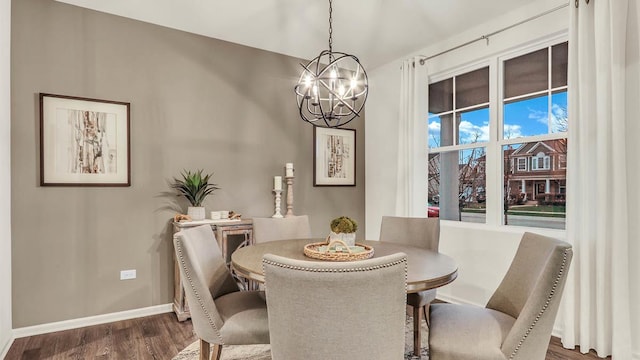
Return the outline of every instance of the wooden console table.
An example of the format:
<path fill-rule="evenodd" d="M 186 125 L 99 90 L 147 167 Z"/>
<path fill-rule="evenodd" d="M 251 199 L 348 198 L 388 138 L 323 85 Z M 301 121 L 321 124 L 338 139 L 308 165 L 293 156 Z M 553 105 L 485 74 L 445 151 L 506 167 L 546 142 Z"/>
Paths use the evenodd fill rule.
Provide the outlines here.
<path fill-rule="evenodd" d="M 226 263 L 230 268 L 231 254 L 238 248 L 253 244 L 253 227 L 251 219 L 234 220 L 208 220 L 191 221 L 187 222 L 173 222 L 174 234 L 183 229 L 197 226 L 207 224 L 211 226 Z M 180 273 L 176 257 L 174 251 L 174 294 L 173 309 L 179 321 L 184 321 L 190 318 L 189 308 L 185 298 L 185 292 L 180 277 Z"/>

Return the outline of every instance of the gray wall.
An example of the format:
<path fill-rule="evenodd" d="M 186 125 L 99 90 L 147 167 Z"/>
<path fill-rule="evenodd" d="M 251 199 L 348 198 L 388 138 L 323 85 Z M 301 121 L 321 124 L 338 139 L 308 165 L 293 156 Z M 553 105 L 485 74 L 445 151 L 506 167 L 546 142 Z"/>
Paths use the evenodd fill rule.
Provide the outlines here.
<path fill-rule="evenodd" d="M 223 188 L 205 202 L 207 210 L 233 209 L 248 218 L 273 215 L 273 175 L 284 175 L 284 163 L 293 162 L 296 169 L 295 214 L 310 214 L 313 235 L 325 236 L 331 217 L 347 214 L 364 224 L 364 121 L 357 121 L 357 187 L 312 187 L 313 127 L 299 120 L 292 89 L 299 71 L 298 59 L 87 10 L 48 0 L 14 0 L 12 12 L 12 149 L 13 328 L 169 303 L 172 299 L 172 253 L 170 219 L 179 208 L 186 209 L 186 203 L 169 194 L 168 181 L 183 169 L 203 168 L 214 173 L 213 180 Z M 40 92 L 131 102 L 131 146 L 132 186 L 123 188 L 39 187 L 38 96 Z M 137 280 L 119 281 L 119 270 L 137 268 Z"/>
<path fill-rule="evenodd" d="M 10 198 L 11 193 L 10 174 L 11 169 L 10 162 L 10 87 L 10 26 L 11 0 L 0 0 L 0 80 L 0 127 L 0 258 L 0 357 L 4 356 L 3 351 L 8 345 L 12 337 L 11 304 L 11 217 Z"/>

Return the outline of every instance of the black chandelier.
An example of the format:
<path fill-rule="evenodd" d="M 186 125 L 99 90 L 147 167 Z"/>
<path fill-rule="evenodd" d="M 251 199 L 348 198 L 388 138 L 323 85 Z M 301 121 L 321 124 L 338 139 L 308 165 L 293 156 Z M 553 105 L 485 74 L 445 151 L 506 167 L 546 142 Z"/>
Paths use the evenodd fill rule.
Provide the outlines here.
<path fill-rule="evenodd" d="M 359 116 L 365 104 L 368 92 L 368 80 L 366 72 L 356 56 L 340 52 L 332 52 L 332 0 L 329 0 L 329 49 L 323 51 L 315 58 L 305 65 L 301 64 L 303 70 L 299 80 L 294 89 L 297 97 L 297 101 L 301 118 L 315 126 L 334 128 L 343 126 Z"/>

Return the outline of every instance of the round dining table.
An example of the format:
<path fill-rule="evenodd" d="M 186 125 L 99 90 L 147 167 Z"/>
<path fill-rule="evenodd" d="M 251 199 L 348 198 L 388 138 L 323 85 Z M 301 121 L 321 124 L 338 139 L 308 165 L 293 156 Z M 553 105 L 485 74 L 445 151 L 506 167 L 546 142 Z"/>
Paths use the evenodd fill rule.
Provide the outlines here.
<path fill-rule="evenodd" d="M 356 243 L 372 246 L 374 251 L 373 257 L 379 257 L 400 252 L 407 254 L 407 293 L 414 293 L 440 287 L 450 283 L 457 278 L 457 265 L 451 257 L 434 251 L 408 245 L 386 242 L 364 240 Z M 247 279 L 262 283 L 265 281 L 263 272 L 262 259 L 265 254 L 269 253 L 292 259 L 314 261 L 326 261 L 307 257 L 304 253 L 304 246 L 310 243 L 321 242 L 325 239 L 293 239 L 266 242 L 238 248 L 231 254 L 231 265 L 234 272 L 238 275 Z"/>
<path fill-rule="evenodd" d="M 357 243 L 373 247 L 373 257 L 379 257 L 400 252 L 407 254 L 407 293 L 415 293 L 440 287 L 450 283 L 457 278 L 457 265 L 451 257 L 438 252 L 403 244 L 377 241 L 357 241 Z M 245 278 L 251 281 L 264 283 L 265 279 L 263 271 L 262 259 L 265 254 L 269 253 L 296 260 L 323 261 L 307 257 L 304 253 L 304 246 L 311 243 L 325 242 L 325 239 L 292 239 L 290 240 L 279 240 L 255 244 L 236 249 L 231 256 L 231 266 L 235 275 Z M 421 336 L 420 315 L 414 319 L 414 354 L 419 354 L 421 347 Z"/>

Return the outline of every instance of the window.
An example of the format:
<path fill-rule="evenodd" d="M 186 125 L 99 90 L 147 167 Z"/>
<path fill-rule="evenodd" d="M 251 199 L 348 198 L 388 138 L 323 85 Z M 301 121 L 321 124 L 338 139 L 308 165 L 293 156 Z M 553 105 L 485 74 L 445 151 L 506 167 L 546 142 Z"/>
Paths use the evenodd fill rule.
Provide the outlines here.
<path fill-rule="evenodd" d="M 526 171 L 528 170 L 527 165 L 527 158 L 518 158 L 518 171 Z"/>
<path fill-rule="evenodd" d="M 566 169 L 567 159 L 567 158 L 566 154 L 560 154 L 558 157 L 558 169 Z"/>
<path fill-rule="evenodd" d="M 428 119 L 429 139 L 429 199 L 437 199 L 441 219 L 446 220 L 486 223 L 489 218 L 493 224 L 515 225 L 565 229 L 566 157 L 568 124 L 567 101 L 567 63 L 568 43 L 558 41 L 487 59 L 483 64 L 431 77 L 429 87 L 429 115 Z M 495 173 L 487 174 L 485 169 L 498 169 Z M 497 96 L 490 96 L 490 89 L 496 89 Z M 502 182 L 501 188 L 491 185 Z"/>
<path fill-rule="evenodd" d="M 532 170 L 548 170 L 550 167 L 550 157 L 545 154 L 541 152 L 536 155 L 536 156 L 532 158 Z"/>
<path fill-rule="evenodd" d="M 567 102 L 567 64 L 568 42 L 548 46 L 513 57 L 504 59 L 501 63 L 503 85 L 502 92 L 502 138 L 498 140 L 502 148 L 505 160 L 516 154 L 530 156 L 530 169 L 512 175 L 507 168 L 503 166 L 503 224 L 565 229 L 566 160 L 568 123 Z M 553 170 L 552 159 L 564 160 Z M 519 183 L 520 189 L 517 195 L 513 190 L 513 183 Z"/>
<path fill-rule="evenodd" d="M 428 190 L 430 199 L 438 198 L 439 213 L 440 219 L 485 223 L 486 148 L 481 145 L 489 141 L 489 67 L 485 66 L 430 84 L 429 89 L 429 117 L 428 121 L 430 154 L 429 159 L 429 181 Z"/>

